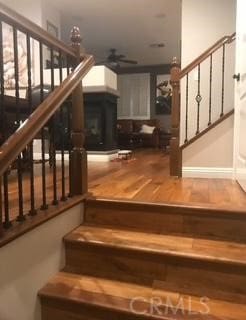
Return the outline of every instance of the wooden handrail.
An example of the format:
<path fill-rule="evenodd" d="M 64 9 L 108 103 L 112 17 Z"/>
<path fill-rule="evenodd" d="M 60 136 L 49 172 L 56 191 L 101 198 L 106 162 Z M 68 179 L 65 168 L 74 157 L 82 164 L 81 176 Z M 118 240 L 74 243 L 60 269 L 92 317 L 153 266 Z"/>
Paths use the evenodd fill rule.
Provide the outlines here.
<path fill-rule="evenodd" d="M 210 56 L 212 54 L 222 47 L 224 44 L 229 43 L 230 43 L 235 40 L 236 33 L 231 34 L 233 35 L 228 36 L 224 36 L 208 49 L 193 61 L 190 64 L 180 71 L 180 79 L 181 79 Z"/>
<path fill-rule="evenodd" d="M 11 9 L 0 2 L 0 16 L 4 22 L 16 27 L 18 30 L 27 34 L 38 41 L 42 40 L 42 42 L 46 45 L 48 45 L 60 50 L 65 53 L 71 56 L 76 58 L 76 54 L 73 49 L 73 48 L 68 46 L 47 32 L 36 24 L 28 20 L 28 19 Z"/>
<path fill-rule="evenodd" d="M 14 134 L 10 136 L 8 140 L 0 147 L 0 177 L 16 158 L 29 143 L 34 139 L 37 134 L 45 125 L 60 106 L 80 83 L 82 79 L 88 72 L 94 64 L 94 58 L 90 55 L 86 55 L 84 59 L 68 77 L 63 81 L 61 85 L 54 90 L 37 108 L 31 115 L 19 128 Z"/>

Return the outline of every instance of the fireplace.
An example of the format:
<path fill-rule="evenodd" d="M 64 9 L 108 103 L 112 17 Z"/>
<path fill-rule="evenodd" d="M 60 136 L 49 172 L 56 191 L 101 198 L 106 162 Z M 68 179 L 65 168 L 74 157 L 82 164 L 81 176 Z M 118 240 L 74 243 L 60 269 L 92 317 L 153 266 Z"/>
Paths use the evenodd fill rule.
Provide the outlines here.
<path fill-rule="evenodd" d="M 117 147 L 117 132 L 116 128 L 117 122 L 117 96 L 108 92 L 98 93 L 93 92 L 93 93 L 84 93 L 85 113 L 85 123 L 86 133 L 85 146 L 86 150 L 91 151 L 106 151 L 115 150 Z"/>

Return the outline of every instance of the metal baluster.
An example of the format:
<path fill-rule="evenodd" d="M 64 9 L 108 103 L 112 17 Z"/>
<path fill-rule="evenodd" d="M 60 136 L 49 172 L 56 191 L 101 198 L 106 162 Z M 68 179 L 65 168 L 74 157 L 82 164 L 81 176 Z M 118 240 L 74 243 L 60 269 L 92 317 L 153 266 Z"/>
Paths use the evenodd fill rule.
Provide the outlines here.
<path fill-rule="evenodd" d="M 66 64 L 67 76 L 68 76 L 70 72 L 69 67 L 69 57 L 67 54 L 66 59 Z"/>
<path fill-rule="evenodd" d="M 212 78 L 213 62 L 213 57 L 211 53 L 210 58 L 210 72 L 209 89 L 209 117 L 208 126 L 212 125 L 211 124 L 211 120 L 212 106 Z"/>
<path fill-rule="evenodd" d="M 196 135 L 199 134 L 200 130 L 200 105 L 202 98 L 200 92 L 200 63 L 198 66 L 198 92 L 196 97 L 197 107 L 197 126 Z"/>
<path fill-rule="evenodd" d="M 221 118 L 224 114 L 224 97 L 225 81 L 225 44 L 223 44 L 222 62 L 222 88 L 221 105 L 221 111 L 220 116 Z"/>
<path fill-rule="evenodd" d="M 71 96 L 69 96 L 67 100 L 67 107 L 66 105 L 67 111 L 67 126 L 68 124 L 67 131 L 68 150 L 69 164 L 68 163 L 69 180 L 69 191 L 68 196 L 72 198 L 72 194 L 71 189 L 72 191 L 71 184 L 71 153 L 72 149 L 71 140 Z M 67 54 L 66 58 L 66 62 L 67 76 L 69 75 L 69 58 Z"/>
<path fill-rule="evenodd" d="M 10 223 L 9 210 L 9 204 L 8 187 L 8 174 L 6 171 L 3 176 L 3 187 L 4 205 L 4 218 L 5 216 L 4 222 L 4 226 L 6 229 L 11 227 L 12 225 L 11 221 Z"/>
<path fill-rule="evenodd" d="M 66 201 L 67 197 L 66 199 L 65 182 L 65 168 L 64 149 L 64 131 L 66 127 L 65 123 L 64 122 L 64 109 L 63 105 L 61 105 L 60 112 L 60 122 L 61 134 L 60 138 L 61 146 L 61 174 L 62 192 L 61 201 Z M 60 84 L 61 84 L 63 80 L 62 67 L 62 53 L 63 52 L 59 51 L 59 76 Z"/>
<path fill-rule="evenodd" d="M 3 230 L 3 204 L 2 189 L 2 176 L 0 176 L 0 237 L 2 236 Z"/>
<path fill-rule="evenodd" d="M 55 131 L 56 127 L 55 114 L 52 118 L 51 122 L 52 124 L 51 141 L 52 155 L 52 159 L 53 179 L 53 199 L 52 203 L 53 205 L 57 205 L 58 204 L 57 195 L 57 173 L 56 154 L 56 150 Z M 54 50 L 55 49 L 51 48 L 51 55 L 50 53 L 51 59 L 51 90 L 53 91 L 55 87 L 54 82 Z"/>
<path fill-rule="evenodd" d="M 185 125 L 185 138 L 184 143 L 187 143 L 188 141 L 188 115 L 189 109 L 188 111 L 189 107 L 189 75 L 187 72 L 186 79 L 186 108 Z"/>
<path fill-rule="evenodd" d="M 16 114 L 16 130 L 20 125 L 20 107 L 19 86 L 19 74 L 18 53 L 18 45 L 17 30 L 14 26 L 13 30 L 14 48 L 14 58 L 15 80 L 15 86 L 16 108 L 17 111 Z M 17 166 L 18 182 L 18 186 L 19 208 L 19 214 L 17 218 L 17 221 L 21 221 L 25 220 L 25 219 L 23 211 L 23 190 L 22 171 L 22 167 L 24 163 L 24 156 L 25 150 L 23 150 L 22 155 L 20 154 L 17 159 Z"/>
<path fill-rule="evenodd" d="M 43 127 L 41 130 L 41 153 L 42 181 L 42 201 L 41 210 L 46 210 L 48 209 L 46 193 L 46 170 L 45 161 L 46 163 L 45 154 L 45 132 Z M 40 102 L 43 102 L 44 98 L 44 85 L 43 66 L 43 46 L 42 42 L 39 42 L 39 47 L 40 67 Z"/>
<path fill-rule="evenodd" d="M 69 191 L 68 196 L 71 197 L 72 197 L 72 192 L 71 181 L 72 183 L 71 176 L 71 156 L 72 148 L 71 131 L 71 120 L 72 122 L 71 115 L 71 106 L 72 108 L 71 96 L 69 96 L 67 100 L 66 108 L 67 114 L 67 132 L 68 150 L 68 169 L 69 177 L 68 175 L 69 185 Z"/>
<path fill-rule="evenodd" d="M 6 121 L 4 101 L 5 92 L 4 81 L 4 73 L 3 52 L 3 39 L 2 22 L 0 22 L 0 81 L 1 85 L 0 86 L 1 94 L 0 98 L 1 106 L 0 104 L 1 112 L 1 128 L 2 128 L 1 132 L 1 136 L 2 142 L 6 140 Z M 3 224 L 5 228 L 9 228 L 12 225 L 9 218 L 9 208 L 8 187 L 8 174 L 6 171 L 3 176 L 3 188 L 4 208 L 4 224 Z"/>
<path fill-rule="evenodd" d="M 30 209 L 29 214 L 32 215 L 36 215 L 37 213 L 36 209 L 35 208 L 35 199 L 34 178 L 34 171 L 33 150 L 33 140 L 29 145 L 29 158 L 30 166 L 29 164 L 30 176 Z M 29 34 L 26 35 L 27 43 L 27 65 L 28 85 L 28 90 L 27 88 L 28 93 L 28 97 L 29 113 L 31 114 L 33 110 L 32 99 L 32 84 L 31 57 L 30 36 Z"/>
<path fill-rule="evenodd" d="M 5 136 L 5 124 L 4 117 L 5 119 L 4 101 L 4 70 L 3 51 L 3 41 L 2 26 L 2 22 L 0 22 L 0 88 L 1 92 L 0 101 L 0 116 L 1 122 L 0 124 L 2 129 L 1 132 L 1 137 L 0 137 L 2 141 L 0 143 L 1 143 L 5 140 L 3 136 L 4 134 Z"/>

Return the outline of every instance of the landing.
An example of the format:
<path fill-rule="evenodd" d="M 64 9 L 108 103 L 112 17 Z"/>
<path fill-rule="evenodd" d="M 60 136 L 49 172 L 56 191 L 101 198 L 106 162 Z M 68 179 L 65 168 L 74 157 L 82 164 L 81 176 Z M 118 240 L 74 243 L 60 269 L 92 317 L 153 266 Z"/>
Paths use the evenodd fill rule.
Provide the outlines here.
<path fill-rule="evenodd" d="M 185 178 L 179 179 L 169 177 L 169 156 L 162 151 L 156 150 L 140 150 L 134 152 L 133 160 L 127 162 L 93 163 L 89 163 L 89 190 L 94 196 L 102 198 L 117 198 L 149 202 L 173 202 L 192 205 L 196 205 L 215 206 L 215 207 L 245 209 L 246 205 L 246 196 L 236 181 L 225 179 L 201 179 Z"/>
<path fill-rule="evenodd" d="M 156 202 L 160 203 L 165 202 L 178 203 L 192 205 L 210 206 L 231 209 L 246 209 L 246 195 L 235 181 L 220 179 L 195 179 L 187 178 L 179 179 L 169 177 L 169 167 L 168 169 L 169 156 L 162 151 L 158 150 L 139 150 L 133 152 L 133 159 L 129 161 L 117 162 L 89 162 L 89 191 L 94 197 L 115 199 L 133 200 L 141 202 Z M 13 221 L 18 215 L 18 188 L 16 174 L 16 170 L 12 170 L 9 176 L 9 200 L 10 217 Z M 42 181 L 41 164 L 35 164 L 34 168 L 35 176 L 35 203 L 38 208 L 42 203 Z M 30 208 L 29 196 L 30 190 L 30 176 L 29 172 L 23 172 L 23 197 L 24 213 L 28 212 Z M 51 203 L 53 196 L 53 171 L 46 162 L 46 171 L 47 175 L 46 184 L 46 190 L 47 202 Z M 61 197 L 61 164 L 57 160 L 57 185 L 58 197 Z M 68 182 L 68 165 L 65 169 L 66 183 L 66 193 L 69 193 Z"/>

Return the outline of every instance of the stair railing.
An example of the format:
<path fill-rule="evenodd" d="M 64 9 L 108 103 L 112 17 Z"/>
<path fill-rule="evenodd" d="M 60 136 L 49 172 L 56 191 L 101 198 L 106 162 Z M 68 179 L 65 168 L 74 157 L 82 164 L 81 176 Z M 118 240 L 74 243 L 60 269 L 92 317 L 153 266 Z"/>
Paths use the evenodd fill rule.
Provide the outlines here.
<path fill-rule="evenodd" d="M 40 209 L 46 212 L 49 205 L 57 206 L 60 201 L 65 202 L 69 196 L 82 195 L 87 192 L 87 159 L 84 147 L 84 108 L 83 101 L 82 80 L 94 64 L 93 56 L 87 55 L 81 56 L 80 51 L 81 39 L 79 29 L 74 27 L 71 33 L 72 47 L 67 46 L 44 30 L 4 5 L 0 3 L 0 131 L 1 135 L 0 158 L 0 235 L 17 223 L 22 223 L 30 217 L 38 214 Z M 35 175 L 37 170 L 36 163 L 40 164 L 38 168 L 41 181 L 41 189 L 36 189 Z M 40 142 L 39 160 L 35 159 L 34 140 Z M 13 77 L 9 77 L 6 68 L 11 61 Z M 37 193 L 42 193 L 42 203 L 36 203 Z M 25 189 L 29 189 L 29 199 L 24 199 L 24 193 Z M 16 179 L 16 191 L 11 189 Z M 47 141 L 49 141 L 48 153 L 47 157 Z M 15 197 L 9 197 L 14 193 Z"/>
<path fill-rule="evenodd" d="M 172 129 L 172 136 L 170 144 L 170 175 L 182 177 L 182 150 L 200 137 L 233 113 L 232 109 L 234 105 L 230 105 L 231 110 L 225 112 L 225 86 L 228 79 L 232 79 L 232 74 L 226 73 L 228 65 L 226 58 L 226 52 L 227 46 L 235 40 L 237 34 L 233 33 L 232 35 L 223 37 L 187 66 L 181 70 L 178 61 L 174 57 L 171 68 L 172 101 L 172 113 L 171 117 Z M 194 88 L 190 85 L 192 76 L 197 83 Z M 205 117 L 207 126 L 201 122 Z M 218 81 L 218 72 L 221 78 Z M 216 94 L 216 103 L 213 101 Z M 219 109 L 219 114 L 212 114 L 217 112 Z M 181 109 L 181 104 L 185 107 Z M 181 133 L 181 123 L 183 130 Z M 234 88 L 232 82 L 231 88 Z M 219 89 L 218 82 L 220 83 Z"/>

